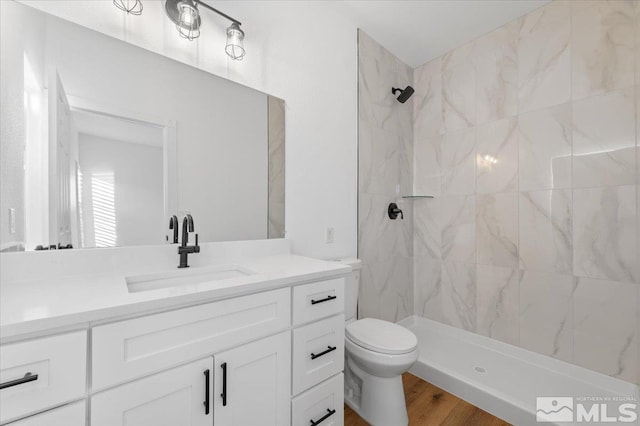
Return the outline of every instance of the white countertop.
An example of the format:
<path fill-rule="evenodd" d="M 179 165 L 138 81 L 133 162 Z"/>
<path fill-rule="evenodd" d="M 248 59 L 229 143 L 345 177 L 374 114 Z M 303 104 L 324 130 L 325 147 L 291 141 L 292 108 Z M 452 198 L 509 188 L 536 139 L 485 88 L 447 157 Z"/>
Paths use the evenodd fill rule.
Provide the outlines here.
<path fill-rule="evenodd" d="M 216 281 L 129 293 L 125 277 L 133 274 L 145 274 L 175 271 L 175 264 L 146 266 L 123 272 L 103 271 L 92 273 L 85 270 L 80 274 L 50 278 L 29 279 L 25 281 L 4 279 L 0 284 L 0 342 L 12 341 L 27 335 L 39 334 L 80 325 L 113 320 L 124 317 L 201 303 L 288 286 L 294 283 L 336 277 L 347 274 L 352 268 L 338 262 L 326 261 L 288 254 L 277 254 L 236 260 L 232 263 L 251 270 L 255 274 Z M 219 262 L 199 262 L 190 269 L 199 268 L 229 263 L 228 259 L 223 259 Z"/>

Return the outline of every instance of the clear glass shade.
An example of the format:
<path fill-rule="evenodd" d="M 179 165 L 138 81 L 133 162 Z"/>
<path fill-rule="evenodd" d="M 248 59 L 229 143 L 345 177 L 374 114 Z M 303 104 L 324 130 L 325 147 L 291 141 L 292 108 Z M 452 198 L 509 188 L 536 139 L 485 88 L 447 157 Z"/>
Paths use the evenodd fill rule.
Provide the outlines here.
<path fill-rule="evenodd" d="M 141 15 L 143 10 L 142 0 L 113 0 L 113 4 L 121 10 L 129 14 L 136 15 Z"/>
<path fill-rule="evenodd" d="M 179 5 L 179 20 L 176 26 L 179 32 L 180 36 L 189 40 L 193 40 L 200 36 L 200 22 L 198 10 L 194 4 L 185 2 L 181 2 Z"/>
<path fill-rule="evenodd" d="M 228 56 L 235 60 L 242 60 L 245 55 L 244 43 L 243 42 L 245 36 L 243 31 L 240 28 L 238 24 L 232 22 L 232 25 L 227 28 L 227 40 L 225 50 Z"/>

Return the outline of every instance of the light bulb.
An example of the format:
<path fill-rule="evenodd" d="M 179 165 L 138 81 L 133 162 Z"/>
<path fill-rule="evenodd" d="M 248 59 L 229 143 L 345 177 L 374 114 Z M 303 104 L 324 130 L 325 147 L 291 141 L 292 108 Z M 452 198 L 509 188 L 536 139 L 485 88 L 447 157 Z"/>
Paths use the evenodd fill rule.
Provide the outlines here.
<path fill-rule="evenodd" d="M 191 27 L 196 19 L 195 12 L 191 6 L 184 4 L 183 4 L 180 9 L 180 23 L 184 24 L 186 26 Z"/>

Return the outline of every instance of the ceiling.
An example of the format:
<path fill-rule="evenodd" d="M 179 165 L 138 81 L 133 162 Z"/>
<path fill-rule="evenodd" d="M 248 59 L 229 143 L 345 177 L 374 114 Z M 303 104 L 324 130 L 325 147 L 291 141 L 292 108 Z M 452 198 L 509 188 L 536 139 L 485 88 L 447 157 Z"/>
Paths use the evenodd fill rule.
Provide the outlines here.
<path fill-rule="evenodd" d="M 418 0 L 411 1 L 404 0 L 388 1 L 344 1 L 333 3 L 338 7 L 369 35 L 408 65 L 414 68 L 427 62 L 462 44 L 501 26 L 549 2 L 549 0 Z"/>

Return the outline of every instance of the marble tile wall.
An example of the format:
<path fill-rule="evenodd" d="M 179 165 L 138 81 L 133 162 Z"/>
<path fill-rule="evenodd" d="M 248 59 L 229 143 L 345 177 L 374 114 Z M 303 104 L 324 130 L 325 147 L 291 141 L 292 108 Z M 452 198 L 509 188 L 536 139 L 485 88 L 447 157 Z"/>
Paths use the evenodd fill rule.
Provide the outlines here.
<path fill-rule="evenodd" d="M 358 255 L 362 262 L 362 268 L 359 299 L 359 317 L 374 317 L 394 322 L 413 314 L 413 235 L 414 229 L 412 204 L 402 199 L 402 194 L 411 194 L 413 185 L 413 122 L 413 97 L 403 104 L 399 103 L 391 91 L 392 87 L 404 88 L 413 83 L 413 70 L 398 59 L 363 32 L 359 30 L 359 186 L 358 209 Z M 404 220 L 390 220 L 387 215 L 387 205 L 395 201 L 404 213 Z M 439 242 L 430 242 L 434 249 L 439 249 Z M 424 162 L 428 161 L 429 154 L 425 153 Z M 428 246 L 420 251 L 429 251 Z"/>
<path fill-rule="evenodd" d="M 416 90 L 413 101 L 414 192 L 433 194 L 437 198 L 413 201 L 413 247 L 414 313 L 629 381 L 640 384 L 640 236 L 638 150 L 640 127 L 640 2 L 628 0 L 600 1 L 555 1 L 414 70 L 413 79 Z M 397 262 L 383 273 L 380 280 L 399 275 Z M 378 219 L 379 232 L 398 224 Z M 389 110 L 378 116 L 383 124 L 393 116 Z M 387 164 L 378 164 L 374 173 L 385 173 Z M 396 246 L 406 243 L 404 237 L 392 239 Z M 397 143 L 385 155 L 395 154 L 401 145 Z M 388 65 L 379 69 L 393 69 L 391 58 Z"/>

